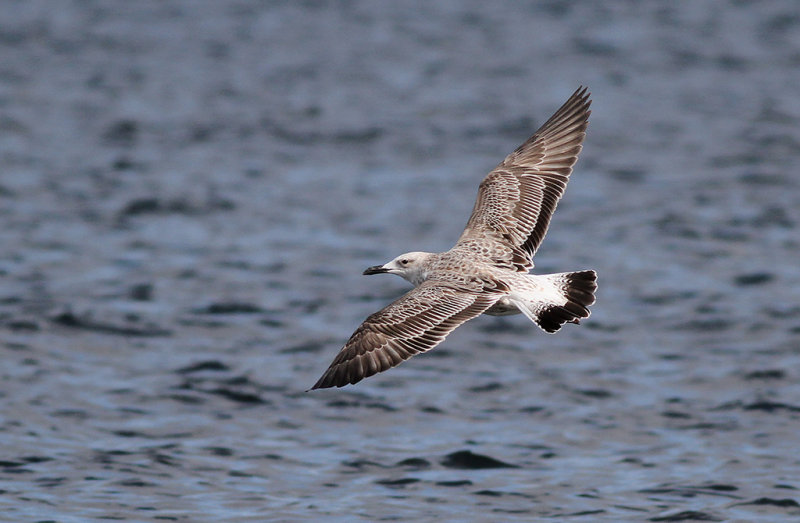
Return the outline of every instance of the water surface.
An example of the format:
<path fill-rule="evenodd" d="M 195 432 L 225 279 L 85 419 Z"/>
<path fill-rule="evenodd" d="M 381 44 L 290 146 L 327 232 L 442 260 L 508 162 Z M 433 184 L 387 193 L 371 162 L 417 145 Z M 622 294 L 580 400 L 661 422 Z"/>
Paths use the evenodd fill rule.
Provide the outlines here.
<path fill-rule="evenodd" d="M 19 1 L 0 14 L 0 336 L 2 349 L 0 499 L 5 520 L 259 521 L 448 520 L 505 521 L 778 521 L 800 515 L 798 440 L 800 417 L 800 277 L 797 269 L 800 196 L 796 167 L 800 146 L 800 12 L 794 3 L 523 3 L 440 2 L 412 7 L 388 2 L 208 2 L 62 3 Z M 409 250 L 447 250 L 462 231 L 482 176 L 529 135 L 581 84 L 590 86 L 595 100 L 585 149 L 537 259 L 537 272 L 597 269 L 601 285 L 591 319 L 549 337 L 522 317 L 480 317 L 459 329 L 434 351 L 354 387 L 306 393 L 362 319 L 408 289 L 400 278 L 360 276 L 363 269 Z"/>

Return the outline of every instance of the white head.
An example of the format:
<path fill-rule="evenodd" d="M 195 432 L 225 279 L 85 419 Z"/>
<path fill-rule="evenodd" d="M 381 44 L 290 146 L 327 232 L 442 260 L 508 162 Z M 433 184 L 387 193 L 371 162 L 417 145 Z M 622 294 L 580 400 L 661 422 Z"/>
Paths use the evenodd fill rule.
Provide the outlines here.
<path fill-rule="evenodd" d="M 373 266 L 366 269 L 363 274 L 367 275 L 385 273 L 389 273 L 399 275 L 416 286 L 422 283 L 426 278 L 426 274 L 425 261 L 433 254 L 426 252 L 410 252 L 401 255 L 389 262 L 383 265 Z"/>

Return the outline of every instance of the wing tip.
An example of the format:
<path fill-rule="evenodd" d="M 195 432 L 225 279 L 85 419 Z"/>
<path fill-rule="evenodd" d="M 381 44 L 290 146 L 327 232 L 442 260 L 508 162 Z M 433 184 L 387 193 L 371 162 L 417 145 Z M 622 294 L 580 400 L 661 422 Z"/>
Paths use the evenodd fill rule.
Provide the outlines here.
<path fill-rule="evenodd" d="M 571 96 L 568 100 L 575 99 L 580 99 L 591 105 L 591 93 L 588 87 L 581 84 Z"/>
<path fill-rule="evenodd" d="M 319 389 L 332 388 L 340 388 L 350 384 L 354 384 L 371 375 L 354 374 L 341 371 L 340 364 L 334 364 L 329 367 L 312 387 L 305 390 L 308 392 Z"/>
<path fill-rule="evenodd" d="M 590 107 L 592 103 L 591 97 L 591 93 L 586 86 L 581 85 L 562 105 L 545 124 L 544 123 L 538 132 L 542 132 L 548 125 L 553 123 L 557 120 L 561 122 L 568 121 L 572 121 L 575 119 L 581 119 L 587 124 L 591 112 Z"/>
<path fill-rule="evenodd" d="M 319 378 L 315 384 L 311 387 L 305 390 L 305 392 L 308 392 L 319 389 L 332 387 L 333 385 L 329 383 L 328 384 L 324 383 L 324 381 L 328 373 L 327 371 L 323 375 L 323 376 Z"/>
<path fill-rule="evenodd" d="M 328 388 L 332 386 L 332 384 L 327 384 L 323 383 L 328 373 L 327 370 L 317 381 L 313 386 L 305 390 L 305 392 L 309 392 L 315 390 L 323 388 Z"/>

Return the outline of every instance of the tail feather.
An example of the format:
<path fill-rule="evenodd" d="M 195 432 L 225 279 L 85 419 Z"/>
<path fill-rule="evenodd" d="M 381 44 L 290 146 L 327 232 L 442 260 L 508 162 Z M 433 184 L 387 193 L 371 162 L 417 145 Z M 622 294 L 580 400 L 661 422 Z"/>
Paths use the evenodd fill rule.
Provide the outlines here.
<path fill-rule="evenodd" d="M 591 270 L 537 276 L 539 283 L 547 287 L 547 298 L 540 295 L 534 300 L 519 300 L 514 302 L 521 312 L 547 332 L 552 333 L 558 331 L 564 323 L 579 323 L 580 319 L 590 317 L 589 307 L 595 302 L 596 281 L 597 277 L 595 271 Z"/>

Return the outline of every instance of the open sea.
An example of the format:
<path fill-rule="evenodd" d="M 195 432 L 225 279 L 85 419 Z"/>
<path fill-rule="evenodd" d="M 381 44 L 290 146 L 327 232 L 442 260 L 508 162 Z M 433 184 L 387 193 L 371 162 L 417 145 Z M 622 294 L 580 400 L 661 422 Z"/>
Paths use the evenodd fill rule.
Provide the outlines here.
<path fill-rule="evenodd" d="M 800 5 L 792 1 L 637 2 L 327 1 L 90 1 L 6 0 L 0 17 L 0 521 L 28 522 L 561 521 L 570 522 L 677 521 L 774 522 L 800 519 Z M 483 176 L 543 123 L 580 84 L 591 88 L 593 110 L 583 151 L 536 260 L 539 273 L 596 268 L 600 285 L 591 318 L 548 336 L 522 316 L 475 318 L 436 349 L 349 388 L 307 392 L 363 318 L 410 289 L 400 278 L 360 275 L 408 250 L 448 250 L 462 232 Z"/>

